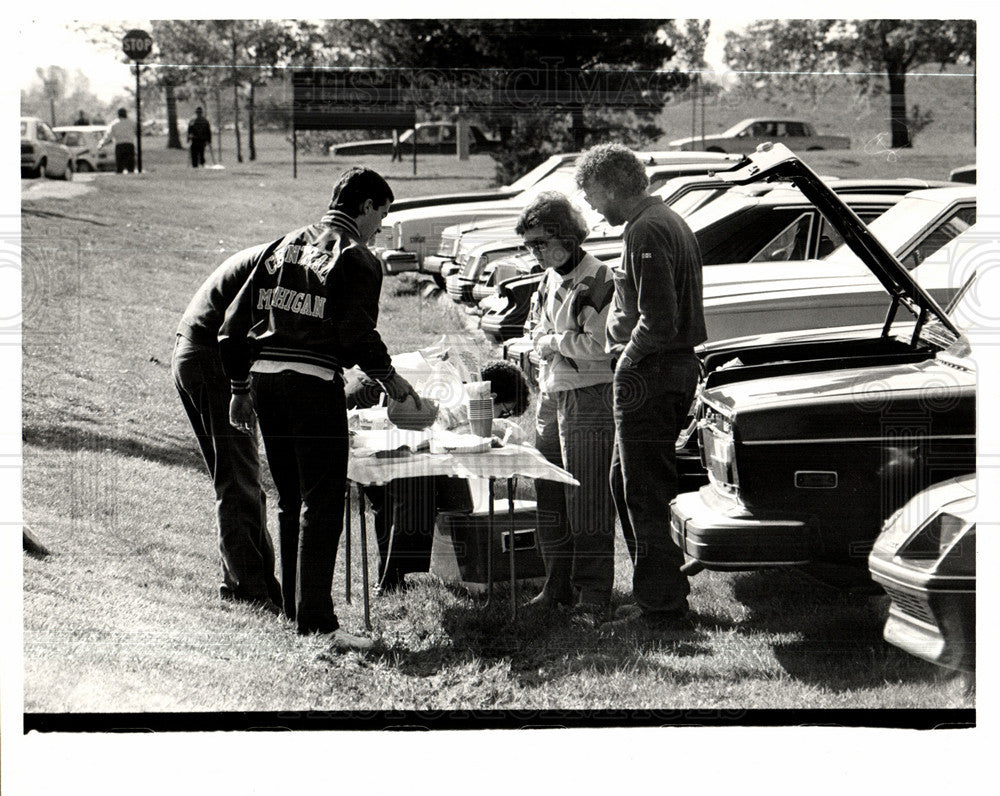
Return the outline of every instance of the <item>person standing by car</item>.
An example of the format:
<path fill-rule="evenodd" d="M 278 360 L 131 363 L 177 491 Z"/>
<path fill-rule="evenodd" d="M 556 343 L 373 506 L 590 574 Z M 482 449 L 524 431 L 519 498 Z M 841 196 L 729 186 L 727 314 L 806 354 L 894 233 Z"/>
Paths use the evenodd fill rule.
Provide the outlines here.
<path fill-rule="evenodd" d="M 98 150 L 113 140 L 115 144 L 116 173 L 131 173 L 135 171 L 136 140 L 136 126 L 128 117 L 126 109 L 123 107 L 118 110 L 118 119 L 110 126 L 98 145 Z"/>
<path fill-rule="evenodd" d="M 343 523 L 349 439 L 343 369 L 357 365 L 395 400 L 420 399 L 406 379 L 396 373 L 376 327 L 382 278 L 380 262 L 366 245 L 380 228 L 394 195 L 382 176 L 367 168 L 351 168 L 342 175 L 335 187 L 329 209 L 320 222 L 292 232 L 264 247 L 247 250 L 243 255 L 252 261 L 251 275 L 228 310 L 219 335 L 223 367 L 231 382 L 230 423 L 251 434 L 258 417 L 269 467 L 278 493 L 279 536 L 283 614 L 296 622 L 297 633 L 332 633 L 334 648 L 368 650 L 373 642 L 340 630 L 331 595 L 336 553 Z"/>
<path fill-rule="evenodd" d="M 205 280 L 188 305 L 178 327 L 172 361 L 172 371 L 179 396 L 196 435 L 205 462 L 211 476 L 216 497 L 216 519 L 221 557 L 222 579 L 219 589 L 221 599 L 254 604 L 276 613 L 280 610 L 281 591 L 274 574 L 275 564 L 273 545 L 266 527 L 266 501 L 260 478 L 260 465 L 256 438 L 233 429 L 229 422 L 230 387 L 223 371 L 217 337 L 225 312 L 250 275 L 253 259 L 242 252 L 227 259 Z"/>
<path fill-rule="evenodd" d="M 681 570 L 683 555 L 669 537 L 670 503 L 679 491 L 675 443 L 687 415 L 697 383 L 699 367 L 693 348 L 707 339 L 703 310 L 701 255 L 696 238 L 684 220 L 659 199 L 645 195 L 648 180 L 641 161 L 621 144 L 602 144 L 587 151 L 577 165 L 576 180 L 589 204 L 613 225 L 626 224 L 622 260 L 614 272 L 614 296 L 607 320 L 607 350 L 615 359 L 613 390 L 616 434 L 610 474 L 611 490 L 633 562 L 633 595 L 637 605 L 623 606 L 620 617 L 604 626 L 608 631 L 631 626 L 664 629 L 688 625 L 688 579 Z"/>
<path fill-rule="evenodd" d="M 211 127 L 209 121 L 203 116 L 203 110 L 201 106 L 195 108 L 195 117 L 188 122 L 187 137 L 190 147 L 190 155 L 192 167 L 196 168 L 205 165 L 205 147 L 211 144 Z"/>
<path fill-rule="evenodd" d="M 580 247 L 590 231 L 582 215 L 563 194 L 545 191 L 523 210 L 514 229 L 546 271 L 537 290 L 536 316 L 530 318 L 526 329 L 543 364 L 538 382 L 543 396 L 539 402 L 535 446 L 553 463 L 568 470 L 580 483 L 579 488 L 542 480 L 536 481 L 538 532 L 546 573 L 545 585 L 529 605 L 571 607 L 578 621 L 593 627 L 609 619 L 614 573 L 614 508 L 608 480 L 614 437 L 611 355 L 606 352 L 606 321 L 615 286 L 610 268 Z"/>

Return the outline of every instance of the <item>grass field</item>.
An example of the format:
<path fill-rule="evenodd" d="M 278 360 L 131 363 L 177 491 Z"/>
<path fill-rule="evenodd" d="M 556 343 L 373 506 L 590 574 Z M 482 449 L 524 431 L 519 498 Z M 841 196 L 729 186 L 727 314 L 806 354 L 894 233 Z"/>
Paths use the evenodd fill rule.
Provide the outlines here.
<path fill-rule="evenodd" d="M 277 135 L 261 134 L 257 162 L 236 164 L 227 138 L 222 170 L 191 171 L 184 152 L 166 151 L 159 139 L 145 140 L 143 175 L 98 175 L 67 198 L 45 197 L 33 181 L 23 181 L 23 499 L 25 520 L 53 553 L 47 558 L 24 557 L 24 706 L 28 712 L 535 709 L 943 708 L 975 705 L 962 681 L 881 641 L 887 601 L 829 591 L 790 572 L 704 573 L 693 578 L 692 605 L 700 624 L 691 636 L 606 638 L 568 624 L 562 617 L 527 614 L 509 623 L 504 600 L 490 607 L 469 593 L 424 574 L 406 594 L 373 601 L 377 653 L 334 655 L 321 637 L 298 638 L 291 627 L 259 612 L 218 601 L 212 490 L 170 378 L 169 364 L 175 326 L 190 296 L 210 270 L 230 253 L 319 218 L 336 175 L 347 164 L 318 157 L 300 158 L 298 179 L 292 180 L 291 148 Z M 466 332 L 462 313 L 446 300 L 424 299 L 410 280 L 387 279 L 379 327 L 392 352 L 411 350 L 450 332 L 464 335 L 469 345 L 485 353 L 486 342 Z M 885 153 L 817 153 L 809 160 L 819 172 L 855 176 L 890 173 L 942 178 L 950 168 L 975 160 L 972 145 L 952 139 L 952 145 L 917 146 L 889 160 Z M 400 197 L 488 186 L 493 174 L 492 160 L 426 157 L 414 177 L 409 163 L 376 162 Z M 343 604 L 344 555 L 339 556 L 335 590 L 338 612 L 346 627 L 361 626 L 360 576 L 356 573 L 353 605 Z M 619 536 L 615 600 L 628 595 L 630 568 Z"/>

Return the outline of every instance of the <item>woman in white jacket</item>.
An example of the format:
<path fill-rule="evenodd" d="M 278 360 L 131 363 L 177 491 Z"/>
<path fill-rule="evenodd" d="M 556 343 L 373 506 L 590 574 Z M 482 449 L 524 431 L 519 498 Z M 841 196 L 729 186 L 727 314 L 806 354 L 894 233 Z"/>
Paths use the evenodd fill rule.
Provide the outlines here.
<path fill-rule="evenodd" d="M 614 375 L 610 355 L 605 352 L 607 314 L 615 290 L 611 268 L 580 248 L 589 231 L 580 211 L 561 193 L 549 192 L 539 195 L 520 215 L 515 230 L 546 271 L 538 289 L 526 327 L 541 361 L 535 446 L 552 462 L 567 469 L 581 484 L 577 487 L 537 480 L 538 533 L 546 570 L 545 586 L 529 605 L 571 607 L 576 621 L 591 627 L 609 619 L 614 572 L 614 507 L 608 480 L 614 434 L 611 385 Z"/>

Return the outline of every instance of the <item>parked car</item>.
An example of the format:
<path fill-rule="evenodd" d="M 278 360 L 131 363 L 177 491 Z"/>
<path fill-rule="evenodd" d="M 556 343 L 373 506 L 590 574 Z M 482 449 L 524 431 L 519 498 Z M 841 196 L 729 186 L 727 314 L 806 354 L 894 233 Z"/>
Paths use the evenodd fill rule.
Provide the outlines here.
<path fill-rule="evenodd" d="M 669 142 L 669 149 L 688 151 L 699 150 L 721 152 L 752 153 L 763 142 L 781 143 L 798 151 L 850 148 L 850 139 L 845 135 L 819 135 L 811 123 L 797 119 L 763 117 L 741 120 L 723 133 L 682 138 Z"/>
<path fill-rule="evenodd" d="M 973 474 L 935 484 L 913 497 L 887 520 L 869 556 L 869 567 L 873 579 L 882 586 L 891 599 L 884 635 L 886 641 L 916 656 L 947 668 L 969 671 L 975 671 L 976 633 L 975 609 L 976 595 L 976 523 L 973 514 L 976 503 L 976 479 Z"/>
<path fill-rule="evenodd" d="M 452 122 L 423 122 L 399 134 L 399 147 L 404 156 L 412 154 L 415 142 L 417 154 L 456 154 L 456 124 Z M 352 157 L 364 155 L 391 155 L 393 147 L 391 138 L 352 142 L 347 142 L 330 146 L 329 155 L 339 157 Z M 486 135 L 477 125 L 469 125 L 470 136 L 469 149 L 472 154 L 494 152 L 499 145 L 499 140 Z"/>
<path fill-rule="evenodd" d="M 425 258 L 438 250 L 442 231 L 449 226 L 467 221 L 501 218 L 516 218 L 520 211 L 542 191 L 551 190 L 572 193 L 576 188 L 574 177 L 575 167 L 572 160 L 561 164 L 531 186 L 511 198 L 485 202 L 461 203 L 437 207 L 421 207 L 400 211 L 391 210 L 374 240 L 373 249 L 382 261 L 384 273 L 391 274 L 407 271 L 420 271 L 439 275 L 441 271 L 426 267 Z M 639 153 L 643 160 L 652 165 L 663 165 L 669 163 L 711 162 L 728 162 L 725 156 L 709 153 L 671 153 Z"/>
<path fill-rule="evenodd" d="M 742 312 L 731 304 L 763 291 L 766 282 L 778 303 L 791 298 L 788 291 L 793 287 L 803 288 L 802 280 L 844 276 L 854 281 L 868 272 L 854 257 L 843 257 L 843 266 L 816 262 L 842 244 L 839 233 L 797 189 L 774 187 L 762 194 L 752 186 L 739 186 L 689 215 L 686 219 L 697 237 L 706 269 L 704 275 L 706 318 L 712 339 L 776 329 L 746 328 L 732 332 L 731 325 L 745 323 Z M 532 288 L 529 281 L 519 280 L 506 289 L 502 283 L 496 286 L 496 298 L 483 302 L 482 330 L 498 340 L 517 335 L 527 316 Z M 832 180 L 828 182 L 863 221 L 872 222 L 904 199 L 893 180 Z M 617 260 L 622 252 L 620 237 L 584 247 L 599 260 Z M 755 320 L 777 323 L 793 322 L 781 306 L 764 308 L 763 303 Z M 796 317 L 792 329 L 823 325 L 826 319 L 803 322 Z M 528 254 L 519 260 L 526 273 L 533 260 Z M 907 181 L 902 185 L 905 190 L 925 181 Z M 814 314 L 817 310 L 817 301 L 806 304 Z M 508 267 L 501 260 L 494 267 Z M 857 193 L 869 187 L 872 193 Z M 455 298 L 449 282 L 449 295 Z"/>
<path fill-rule="evenodd" d="M 71 181 L 73 174 L 73 156 L 69 149 L 61 143 L 51 128 L 43 121 L 35 117 L 20 117 L 21 141 L 21 177 L 54 177 Z"/>
<path fill-rule="evenodd" d="M 75 172 L 115 171 L 115 162 L 113 148 L 108 146 L 98 149 L 98 145 L 108 129 L 108 126 L 88 125 L 90 126 L 62 126 L 53 128 L 53 131 L 70 151 L 74 160 L 74 168 Z"/>
<path fill-rule="evenodd" d="M 569 153 L 551 156 L 537 166 L 531 169 L 512 183 L 489 190 L 421 196 L 395 200 L 390 208 L 394 212 L 423 207 L 492 201 L 513 198 L 563 165 L 573 163 L 580 153 Z"/>
<path fill-rule="evenodd" d="M 983 316 L 974 291 L 964 290 L 948 313 L 915 279 L 916 271 L 937 263 L 955 279 L 962 269 L 976 263 L 984 241 L 973 228 L 964 232 L 910 273 L 809 168 L 783 146 L 776 145 L 753 155 L 745 179 L 788 178 L 822 210 L 889 295 L 884 323 L 869 336 L 753 345 L 722 346 L 703 358 L 704 375 L 696 409 L 698 442 L 709 485 L 677 496 L 672 506 L 671 536 L 691 561 L 691 569 L 739 570 L 824 563 L 866 568 L 873 541 L 887 518 L 908 499 L 931 483 L 974 472 L 976 449 L 976 373 L 967 332 L 978 330 Z"/>

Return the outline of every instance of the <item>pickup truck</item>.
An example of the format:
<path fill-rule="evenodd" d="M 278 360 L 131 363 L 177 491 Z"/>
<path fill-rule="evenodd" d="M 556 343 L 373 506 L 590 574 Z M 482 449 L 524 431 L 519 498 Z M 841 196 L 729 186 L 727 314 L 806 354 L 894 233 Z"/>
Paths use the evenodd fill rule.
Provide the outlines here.
<path fill-rule="evenodd" d="M 746 154 L 753 152 L 763 142 L 782 143 L 796 151 L 805 151 L 850 148 L 850 137 L 838 135 L 819 135 L 812 124 L 801 120 L 774 118 L 751 118 L 739 122 L 724 132 L 718 134 L 681 138 L 669 142 L 668 148 L 672 150 L 717 152 Z"/>

